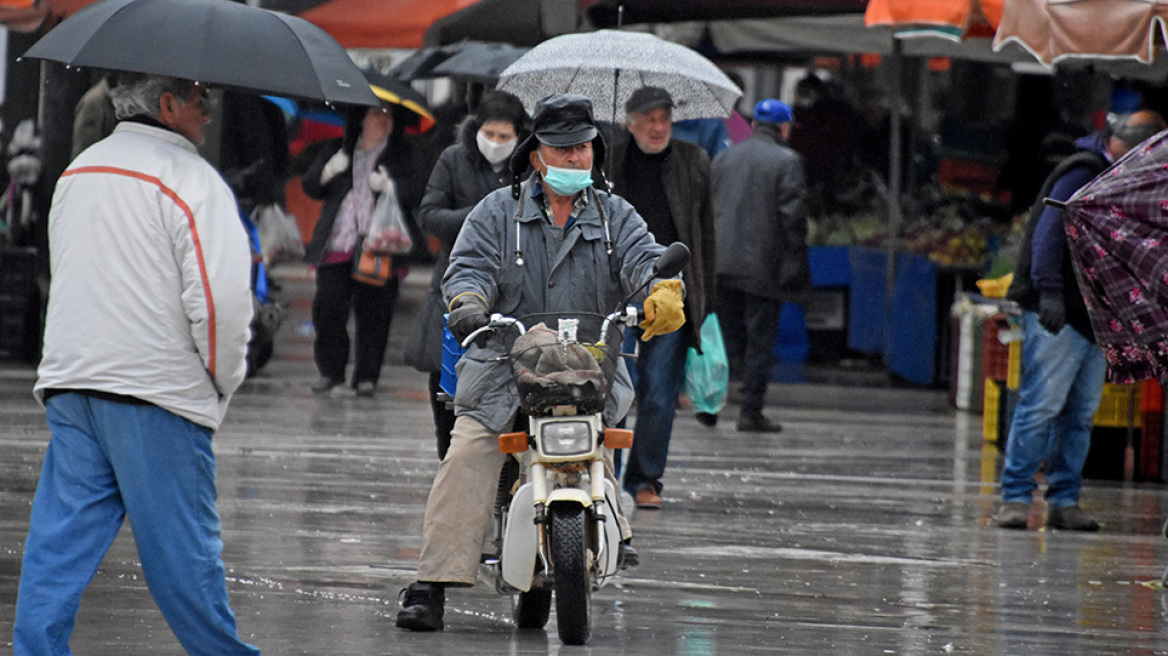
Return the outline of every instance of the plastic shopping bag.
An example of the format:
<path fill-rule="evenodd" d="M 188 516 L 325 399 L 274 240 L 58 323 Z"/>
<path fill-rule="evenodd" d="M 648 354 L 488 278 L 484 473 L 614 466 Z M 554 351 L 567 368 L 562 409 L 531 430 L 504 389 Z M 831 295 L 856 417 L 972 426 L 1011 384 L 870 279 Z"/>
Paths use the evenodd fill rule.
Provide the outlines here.
<path fill-rule="evenodd" d="M 380 255 L 405 255 L 410 253 L 413 247 L 413 241 L 397 196 L 396 185 L 391 178 L 386 189 L 378 198 L 374 207 L 365 248 Z"/>
<path fill-rule="evenodd" d="M 700 354 L 693 347 L 688 350 L 685 368 L 685 392 L 692 402 L 695 412 L 711 414 L 717 414 L 725 407 L 729 380 L 729 366 L 721 329 L 716 314 L 708 314 L 702 325 L 700 339 L 702 352 Z"/>
<path fill-rule="evenodd" d="M 284 261 L 298 261 L 305 256 L 305 247 L 295 217 L 288 213 L 277 204 L 258 205 L 252 213 L 251 218 L 257 227 L 264 260 L 269 266 Z"/>

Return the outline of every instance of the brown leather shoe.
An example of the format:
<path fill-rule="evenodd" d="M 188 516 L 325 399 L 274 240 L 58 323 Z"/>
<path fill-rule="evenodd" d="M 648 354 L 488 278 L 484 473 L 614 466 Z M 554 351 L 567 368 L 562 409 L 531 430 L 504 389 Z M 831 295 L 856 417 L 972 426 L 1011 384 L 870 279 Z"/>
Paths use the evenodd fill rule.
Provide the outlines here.
<path fill-rule="evenodd" d="M 638 490 L 635 495 L 635 503 L 637 508 L 642 509 L 660 510 L 662 504 L 662 500 L 659 494 L 650 487 L 645 487 Z"/>

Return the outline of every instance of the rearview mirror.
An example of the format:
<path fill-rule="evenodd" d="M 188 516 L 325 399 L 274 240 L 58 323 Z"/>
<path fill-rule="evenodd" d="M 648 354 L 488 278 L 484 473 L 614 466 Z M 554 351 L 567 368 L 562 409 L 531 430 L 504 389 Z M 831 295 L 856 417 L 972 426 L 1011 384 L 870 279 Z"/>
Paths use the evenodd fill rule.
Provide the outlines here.
<path fill-rule="evenodd" d="M 678 275 L 690 260 L 690 252 L 683 242 L 674 242 L 667 247 L 654 266 L 654 275 L 658 278 L 671 278 Z"/>

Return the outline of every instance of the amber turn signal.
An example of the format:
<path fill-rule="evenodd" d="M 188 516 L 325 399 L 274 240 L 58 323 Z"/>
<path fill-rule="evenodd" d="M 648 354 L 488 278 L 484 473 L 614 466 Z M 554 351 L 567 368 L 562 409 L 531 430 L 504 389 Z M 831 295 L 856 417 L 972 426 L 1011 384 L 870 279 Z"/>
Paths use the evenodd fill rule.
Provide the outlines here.
<path fill-rule="evenodd" d="M 633 431 L 625 429 L 610 428 L 606 428 L 604 432 L 604 446 L 608 448 L 617 449 L 624 449 L 631 448 L 633 441 Z"/>
<path fill-rule="evenodd" d="M 498 442 L 500 451 L 504 453 L 520 453 L 526 451 L 528 447 L 528 436 L 526 432 L 514 432 L 512 433 L 506 433 L 499 435 Z"/>

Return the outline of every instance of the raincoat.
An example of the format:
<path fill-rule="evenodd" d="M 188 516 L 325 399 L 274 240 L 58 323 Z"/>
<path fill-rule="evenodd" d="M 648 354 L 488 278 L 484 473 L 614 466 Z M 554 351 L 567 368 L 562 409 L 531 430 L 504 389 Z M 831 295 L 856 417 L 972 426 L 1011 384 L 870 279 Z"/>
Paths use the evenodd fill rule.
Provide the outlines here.
<path fill-rule="evenodd" d="M 523 185 L 517 202 L 509 189 L 497 190 L 486 197 L 471 212 L 454 245 L 442 285 L 447 304 L 463 293 L 474 293 L 484 299 L 490 312 L 516 317 L 543 312 L 587 312 L 606 314 L 615 310 L 628 294 L 653 277 L 652 267 L 665 248 L 657 244 L 632 206 L 622 198 L 589 187 L 587 204 L 563 231 L 551 224 L 543 210 L 541 185 L 537 173 Z M 457 366 L 458 384 L 455 400 L 455 415 L 469 415 L 494 432 L 502 432 L 512 425 L 518 409 L 518 393 L 507 357 L 505 338 L 497 335 L 483 347 L 472 345 Z M 603 419 L 611 426 L 626 414 L 633 399 L 633 388 L 625 367 L 617 367 Z M 643 301 L 655 283 L 651 282 L 632 301 Z M 606 232 L 601 212 L 607 221 L 612 253 L 606 253 Z"/>

